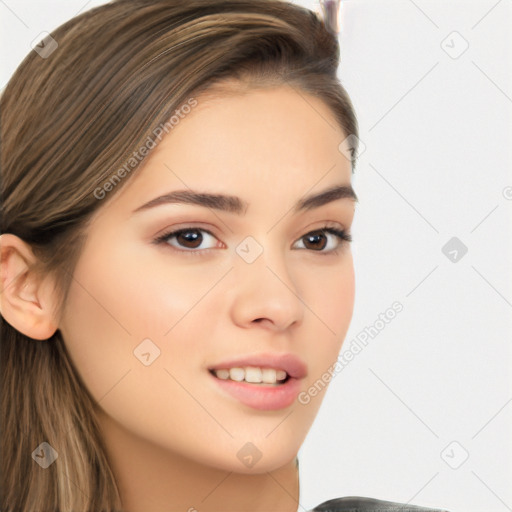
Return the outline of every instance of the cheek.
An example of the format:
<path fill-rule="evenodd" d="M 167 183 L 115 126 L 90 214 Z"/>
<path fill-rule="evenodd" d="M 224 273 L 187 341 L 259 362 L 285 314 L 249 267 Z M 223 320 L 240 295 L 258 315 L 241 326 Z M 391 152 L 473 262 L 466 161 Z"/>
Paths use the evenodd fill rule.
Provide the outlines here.
<path fill-rule="evenodd" d="M 119 277 L 120 266 L 109 266 L 107 260 L 101 263 L 83 258 L 91 264 L 80 264 L 75 271 L 66 303 L 66 307 L 60 329 L 64 338 L 66 347 L 75 366 L 94 398 L 99 400 L 129 368 L 134 343 L 138 337 L 135 328 L 136 317 L 130 310 L 126 311 L 126 305 L 137 303 L 140 297 L 127 294 L 126 280 Z"/>
<path fill-rule="evenodd" d="M 352 319 L 355 295 L 355 278 L 353 265 L 352 254 L 347 251 L 340 264 L 329 268 L 326 266 L 313 272 L 314 278 L 308 279 L 304 296 L 309 298 L 305 302 L 305 315 L 311 316 L 309 332 L 314 331 L 315 349 L 311 354 L 312 360 L 312 377 L 317 378 L 337 359 Z"/>
<path fill-rule="evenodd" d="M 206 266 L 172 265 L 171 258 L 159 257 L 149 261 L 147 251 L 127 250 L 115 250 L 108 252 L 99 250 L 85 252 L 75 271 L 66 304 L 66 310 L 60 327 L 69 353 L 78 371 L 94 398 L 99 399 L 129 371 L 131 379 L 135 373 L 150 385 L 155 372 L 148 369 L 176 366 L 176 360 L 188 361 L 193 343 L 199 338 L 198 332 L 205 332 L 200 319 L 201 302 L 217 279 Z M 150 351 L 149 359 L 155 361 L 146 367 L 140 360 Z M 177 338 L 187 343 L 178 343 Z"/>
<path fill-rule="evenodd" d="M 334 339 L 341 343 L 348 329 L 353 312 L 355 293 L 355 279 L 352 254 L 347 250 L 339 264 L 332 266 L 327 265 L 310 272 L 312 276 L 308 278 L 304 295 L 308 297 L 305 308 L 310 310 L 310 314 L 317 314 L 319 327 L 326 338 Z"/>

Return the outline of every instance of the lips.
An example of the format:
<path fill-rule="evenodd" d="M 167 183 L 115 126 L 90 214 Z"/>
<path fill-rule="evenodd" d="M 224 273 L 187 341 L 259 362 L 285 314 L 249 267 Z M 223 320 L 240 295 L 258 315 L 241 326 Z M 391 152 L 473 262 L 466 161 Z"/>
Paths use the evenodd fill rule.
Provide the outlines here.
<path fill-rule="evenodd" d="M 307 365 L 298 357 L 291 353 L 281 354 L 274 354 L 266 353 L 264 354 L 257 354 L 248 356 L 244 356 L 224 361 L 208 368 L 210 370 L 216 370 L 250 366 L 254 367 L 269 368 L 286 371 L 289 376 L 296 379 L 303 379 L 307 374 Z"/>

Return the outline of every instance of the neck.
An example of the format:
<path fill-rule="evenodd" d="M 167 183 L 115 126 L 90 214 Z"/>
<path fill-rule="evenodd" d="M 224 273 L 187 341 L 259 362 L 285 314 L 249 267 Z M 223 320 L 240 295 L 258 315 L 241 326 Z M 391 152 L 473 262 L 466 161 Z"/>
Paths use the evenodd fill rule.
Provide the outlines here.
<path fill-rule="evenodd" d="M 131 434 L 110 418 L 100 414 L 99 419 L 101 431 L 107 450 L 107 454 L 118 485 L 124 512 L 167 512 L 171 511 L 194 512 L 267 512 L 272 509 L 284 512 L 296 512 L 299 504 L 299 474 L 295 459 L 276 470 L 257 474 L 247 474 L 224 470 L 202 464 L 166 450 Z"/>

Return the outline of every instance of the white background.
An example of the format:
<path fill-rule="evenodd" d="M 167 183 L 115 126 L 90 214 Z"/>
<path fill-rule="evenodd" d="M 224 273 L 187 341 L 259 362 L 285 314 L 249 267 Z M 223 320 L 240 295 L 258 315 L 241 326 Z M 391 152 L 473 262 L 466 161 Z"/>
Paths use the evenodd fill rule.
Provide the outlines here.
<path fill-rule="evenodd" d="M 342 62 L 338 73 L 356 108 L 364 150 L 361 154 L 352 181 L 360 200 L 353 227 L 353 250 L 356 273 L 356 301 L 353 319 L 342 352 L 398 300 L 405 308 L 360 350 L 331 382 L 318 416 L 300 452 L 301 512 L 329 499 L 342 496 L 363 496 L 447 509 L 451 512 L 512 512 L 512 391 L 510 366 L 512 361 L 512 39 L 512 6 L 510 1 L 384 0 L 345 0 L 341 14 Z M 30 44 L 42 31 L 50 31 L 77 14 L 106 2 L 77 0 L 53 1 L 0 0 L 1 67 L 0 89 L 30 49 Z M 441 249 L 454 236 L 469 249 L 466 254 L 453 263 Z M 304 1 L 297 3 L 318 11 L 318 2 Z"/>

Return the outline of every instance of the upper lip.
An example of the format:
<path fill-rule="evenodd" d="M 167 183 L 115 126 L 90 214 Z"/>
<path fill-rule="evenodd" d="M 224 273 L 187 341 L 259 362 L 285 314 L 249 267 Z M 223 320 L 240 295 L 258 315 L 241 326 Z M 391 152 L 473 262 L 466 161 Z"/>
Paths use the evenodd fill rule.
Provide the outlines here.
<path fill-rule="evenodd" d="M 210 370 L 228 369 L 238 367 L 247 367 L 247 366 L 278 369 L 286 371 L 289 376 L 293 378 L 300 379 L 307 375 L 307 366 L 299 357 L 291 353 L 281 354 L 259 354 L 243 356 L 237 358 L 224 361 L 208 368 Z"/>

